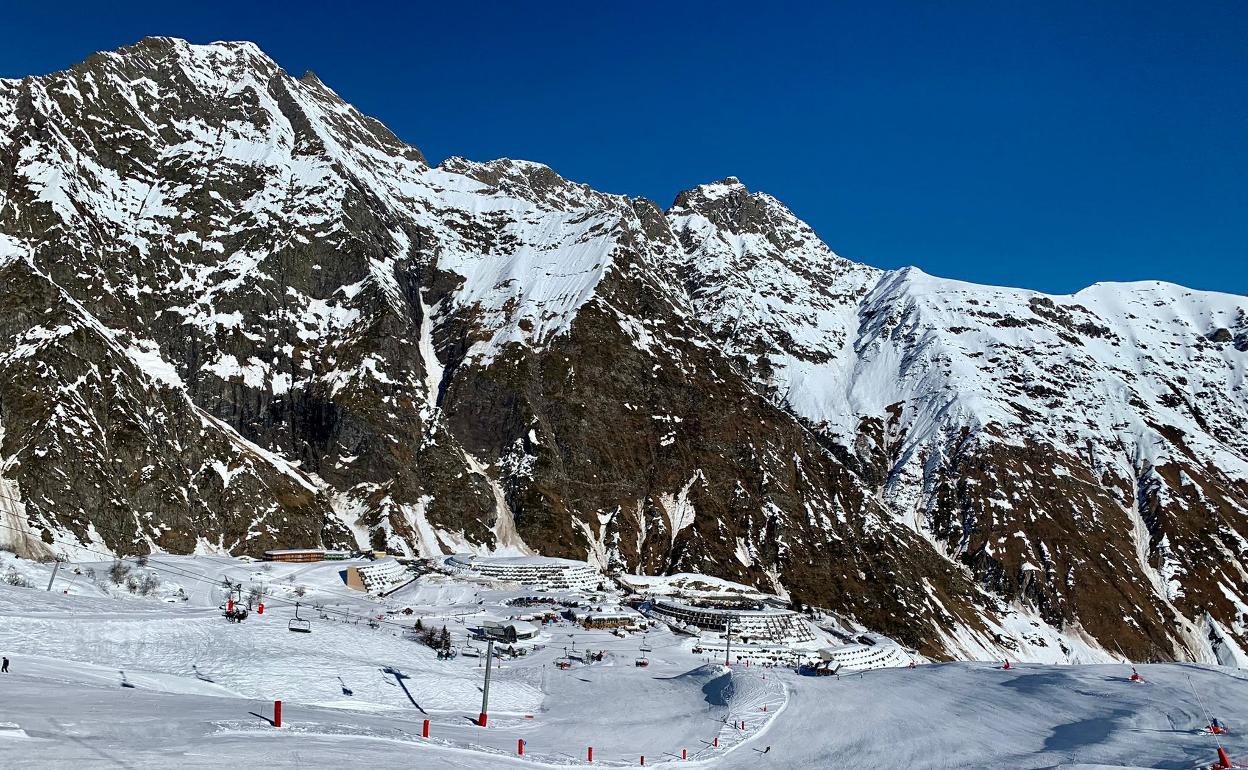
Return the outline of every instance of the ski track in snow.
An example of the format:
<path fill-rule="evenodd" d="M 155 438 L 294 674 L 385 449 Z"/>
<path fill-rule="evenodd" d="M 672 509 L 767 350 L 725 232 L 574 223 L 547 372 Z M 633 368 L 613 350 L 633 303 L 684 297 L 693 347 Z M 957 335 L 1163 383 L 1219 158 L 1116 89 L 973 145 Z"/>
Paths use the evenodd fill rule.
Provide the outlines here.
<path fill-rule="evenodd" d="M 812 678 L 781 669 L 736 666 L 730 671 L 689 652 L 687 638 L 650 631 L 651 667 L 636 669 L 623 640 L 563 624 L 547 627 L 547 648 L 497 668 L 491 684 L 490 728 L 472 724 L 480 703 L 480 659 L 437 660 L 430 649 L 401 638 L 397 629 L 326 620 L 308 606 L 318 603 L 365 618 L 385 608 L 341 585 L 341 563 L 261 565 L 224 557 L 155 557 L 151 564 L 186 575 L 164 574 L 162 597 L 182 586 L 187 602 L 135 598 L 103 578 L 108 564 L 95 565 L 97 580 L 62 569 L 53 592 L 44 592 L 49 567 L 7 559 L 36 589 L 0 585 L 0 651 L 11 659 L 11 672 L 0 676 L 0 745 L 4 767 L 352 767 L 404 763 L 433 768 L 553 767 L 584 766 L 584 751 L 593 745 L 596 766 L 672 765 L 717 768 L 874 768 L 916 770 L 956 767 L 1068 768 L 1190 768 L 1213 760 L 1213 741 L 1196 733 L 1206 717 L 1189 688 L 1189 679 L 1215 713 L 1238 727 L 1248 709 L 1248 672 L 1191 665 L 1140 665 L 1147 684 L 1128 683 L 1124 665 L 1057 666 L 1021 664 L 1008 671 L 987 663 L 941 664 Z M 395 601 L 418 607 L 430 626 L 447 623 L 458 645 L 467 623 L 507 595 L 465 582 L 416 583 Z M 269 585 L 270 607 L 241 624 L 225 624 L 218 611 L 225 579 Z M 567 644 L 582 649 L 608 648 L 606 662 L 560 671 L 551 664 Z M 304 615 L 313 619 L 313 634 L 291 634 L 285 630 L 296 586 L 305 587 Z M 283 729 L 274 729 L 267 721 L 277 698 L 283 699 Z M 1224 741 L 1234 757 L 1248 750 L 1238 730 Z M 431 720 L 431 739 L 420 738 L 421 721 Z M 515 756 L 518 739 L 525 739 L 526 757 Z"/>

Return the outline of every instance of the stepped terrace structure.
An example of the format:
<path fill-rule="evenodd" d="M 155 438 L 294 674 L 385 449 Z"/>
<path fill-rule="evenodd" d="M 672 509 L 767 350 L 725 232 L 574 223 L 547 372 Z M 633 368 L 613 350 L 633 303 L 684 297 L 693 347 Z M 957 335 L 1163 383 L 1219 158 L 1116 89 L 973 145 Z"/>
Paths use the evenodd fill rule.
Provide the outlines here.
<path fill-rule="evenodd" d="M 395 588 L 412 579 L 412 574 L 401 564 L 390 557 L 370 563 L 348 566 L 346 573 L 346 582 L 349 587 L 370 593 L 384 593 Z"/>
<path fill-rule="evenodd" d="M 703 631 L 708 631 L 722 634 L 729 630 L 733 636 L 748 642 L 767 642 L 781 644 L 797 644 L 815 641 L 816 637 L 810 628 L 797 613 L 790 610 L 766 607 L 746 609 L 742 608 L 697 606 L 666 597 L 657 597 L 643 606 L 647 615 L 680 629 L 687 629 L 691 626 Z"/>
<path fill-rule="evenodd" d="M 445 558 L 443 564 L 446 569 L 455 574 L 482 578 L 549 590 L 592 591 L 598 587 L 602 579 L 600 571 L 587 563 L 565 559 L 541 557 L 488 557 L 463 554 L 455 554 Z"/>
<path fill-rule="evenodd" d="M 861 670 L 878 668 L 903 667 L 910 665 L 911 659 L 902 648 L 890 643 L 868 644 L 856 643 L 840 647 L 819 649 L 820 658 L 830 669 Z"/>

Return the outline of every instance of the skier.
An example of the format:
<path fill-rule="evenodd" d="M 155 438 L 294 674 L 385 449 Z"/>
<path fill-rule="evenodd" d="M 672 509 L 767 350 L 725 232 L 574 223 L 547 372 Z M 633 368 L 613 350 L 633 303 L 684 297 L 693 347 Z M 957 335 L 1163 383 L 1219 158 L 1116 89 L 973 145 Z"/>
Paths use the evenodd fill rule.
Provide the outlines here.
<path fill-rule="evenodd" d="M 9 670 L 9 660 L 7 657 L 3 657 L 2 664 L 0 664 L 0 673 L 7 673 Z"/>
<path fill-rule="evenodd" d="M 1217 735 L 1222 735 L 1230 732 L 1225 723 L 1221 722 L 1218 718 L 1215 717 L 1211 719 L 1210 725 L 1207 727 L 1207 732 Z M 5 670 L 7 670 L 7 658 L 6 660 Z"/>

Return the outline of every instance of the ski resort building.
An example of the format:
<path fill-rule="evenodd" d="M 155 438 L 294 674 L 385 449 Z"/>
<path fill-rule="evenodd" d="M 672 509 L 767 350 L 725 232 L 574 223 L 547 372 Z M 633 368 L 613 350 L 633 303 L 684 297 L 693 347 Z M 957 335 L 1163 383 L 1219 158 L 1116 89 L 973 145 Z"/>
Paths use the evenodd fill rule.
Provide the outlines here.
<path fill-rule="evenodd" d="M 890 643 L 870 644 L 855 643 L 841 647 L 819 649 L 819 657 L 830 669 L 859 670 L 894 667 L 904 667 L 910 665 L 911 659 L 899 646 Z"/>
<path fill-rule="evenodd" d="M 303 563 L 324 561 L 327 557 L 327 553 L 324 549 L 314 548 L 306 548 L 302 549 L 278 549 L 265 551 L 263 557 L 267 561 L 275 561 Z"/>
<path fill-rule="evenodd" d="M 508 620 L 486 619 L 481 622 L 480 630 L 484 637 L 507 642 L 518 642 L 535 640 L 540 634 L 540 628 L 534 624 L 524 621 L 512 619 Z"/>
<path fill-rule="evenodd" d="M 723 633 L 730 630 L 732 635 L 747 641 L 763 641 L 781 644 L 791 644 L 815 641 L 816 637 L 809 627 L 795 611 L 764 607 L 752 609 L 710 607 L 697 606 L 666 597 L 654 598 L 646 607 L 647 614 L 676 628 L 684 630 L 691 626 L 703 631 Z"/>
<path fill-rule="evenodd" d="M 349 566 L 346 571 L 346 582 L 349 587 L 369 593 L 383 593 L 398 587 L 412 579 L 411 573 L 401 564 L 393 559 L 384 559 L 369 563 Z"/>
<path fill-rule="evenodd" d="M 646 622 L 641 614 L 631 608 L 621 607 L 577 608 L 569 610 L 567 614 L 577 623 L 588 629 L 609 629 L 633 627 L 642 625 Z"/>
<path fill-rule="evenodd" d="M 452 573 L 550 590 L 578 590 L 589 591 L 597 588 L 602 579 L 600 571 L 585 562 L 545 557 L 486 557 L 463 554 L 457 554 L 445 558 L 442 565 Z"/>

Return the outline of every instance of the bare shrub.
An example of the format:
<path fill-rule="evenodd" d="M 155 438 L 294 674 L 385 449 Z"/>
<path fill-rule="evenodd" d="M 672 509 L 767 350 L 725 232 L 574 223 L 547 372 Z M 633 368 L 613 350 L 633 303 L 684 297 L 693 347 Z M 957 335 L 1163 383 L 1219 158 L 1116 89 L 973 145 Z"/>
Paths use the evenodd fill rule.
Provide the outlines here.
<path fill-rule="evenodd" d="M 249 604 L 257 604 L 263 599 L 267 592 L 266 588 L 264 586 L 254 585 L 250 587 L 248 594 L 248 600 Z"/>
<path fill-rule="evenodd" d="M 8 571 L 3 575 L 2 579 L 4 583 L 11 586 L 27 588 L 32 587 L 27 579 L 13 567 L 10 567 Z"/>
<path fill-rule="evenodd" d="M 114 584 L 120 586 L 126 579 L 126 577 L 130 574 L 131 568 L 120 560 L 115 560 L 109 569 L 109 576 Z"/>

